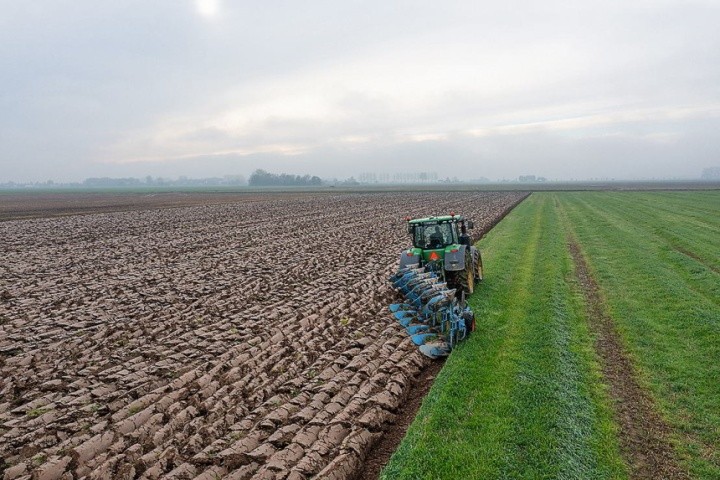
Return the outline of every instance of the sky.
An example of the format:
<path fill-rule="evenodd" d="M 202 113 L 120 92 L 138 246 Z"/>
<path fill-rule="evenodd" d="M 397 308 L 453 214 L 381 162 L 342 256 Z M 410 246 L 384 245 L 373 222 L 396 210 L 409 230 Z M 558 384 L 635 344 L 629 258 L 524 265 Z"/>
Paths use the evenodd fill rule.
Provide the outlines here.
<path fill-rule="evenodd" d="M 538 175 L 553 179 L 593 179 L 699 178 L 704 168 L 720 165 L 720 0 L 560 1 L 339 1 L 119 0 L 111 3 L 86 0 L 38 0 L 31 2 L 0 0 L 0 181 L 78 181 L 88 177 L 249 175 L 254 169 L 344 178 L 364 172 L 387 173 L 426 171 L 459 178 L 513 179 L 520 175 Z"/>

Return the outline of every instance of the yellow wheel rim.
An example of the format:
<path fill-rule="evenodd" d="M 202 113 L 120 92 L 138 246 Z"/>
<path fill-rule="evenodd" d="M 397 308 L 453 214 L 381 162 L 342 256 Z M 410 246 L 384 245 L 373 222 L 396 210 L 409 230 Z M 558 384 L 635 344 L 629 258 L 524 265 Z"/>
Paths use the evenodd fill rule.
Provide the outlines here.
<path fill-rule="evenodd" d="M 472 267 L 469 267 L 467 275 L 468 291 L 471 295 L 474 291 L 474 275 Z"/>

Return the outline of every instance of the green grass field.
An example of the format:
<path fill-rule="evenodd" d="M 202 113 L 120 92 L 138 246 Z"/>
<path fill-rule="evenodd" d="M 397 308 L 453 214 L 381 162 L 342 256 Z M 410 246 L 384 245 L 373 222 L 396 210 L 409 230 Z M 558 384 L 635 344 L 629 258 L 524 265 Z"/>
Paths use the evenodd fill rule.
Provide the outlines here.
<path fill-rule="evenodd" d="M 614 323 L 627 356 L 634 364 L 639 384 L 648 392 L 661 418 L 670 428 L 670 441 L 682 467 L 694 478 L 720 478 L 720 247 L 720 192 L 703 192 L 594 192 L 536 193 L 520 205 L 480 243 L 486 263 L 486 280 L 470 301 L 479 321 L 478 330 L 449 357 L 405 438 L 382 474 L 382 478 L 434 479 L 439 478 L 628 478 L 631 468 L 621 450 L 613 399 L 601 370 L 583 294 L 568 247 L 570 240 L 577 243 L 600 290 L 604 309 Z"/>

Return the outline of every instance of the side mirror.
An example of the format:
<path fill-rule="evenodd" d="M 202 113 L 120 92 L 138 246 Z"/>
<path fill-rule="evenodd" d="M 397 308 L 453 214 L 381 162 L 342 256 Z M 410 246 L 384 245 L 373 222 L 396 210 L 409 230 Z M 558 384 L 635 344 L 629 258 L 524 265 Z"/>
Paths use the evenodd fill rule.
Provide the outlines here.
<path fill-rule="evenodd" d="M 414 233 L 414 226 L 410 224 L 408 224 L 408 228 L 407 232 L 408 234 L 413 235 Z"/>
<path fill-rule="evenodd" d="M 467 222 L 467 228 L 469 229 L 473 229 L 474 227 L 473 221 L 469 220 Z"/>

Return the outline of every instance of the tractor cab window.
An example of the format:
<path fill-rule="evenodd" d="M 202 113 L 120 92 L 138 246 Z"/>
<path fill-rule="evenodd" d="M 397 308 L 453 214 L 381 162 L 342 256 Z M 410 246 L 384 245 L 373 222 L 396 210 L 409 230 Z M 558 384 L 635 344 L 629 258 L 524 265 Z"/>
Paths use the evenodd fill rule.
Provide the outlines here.
<path fill-rule="evenodd" d="M 415 232 L 414 241 L 415 247 L 420 248 L 427 249 L 442 248 L 451 244 L 456 243 L 453 230 L 453 224 L 445 222 L 435 224 L 419 225 L 415 227 Z"/>

